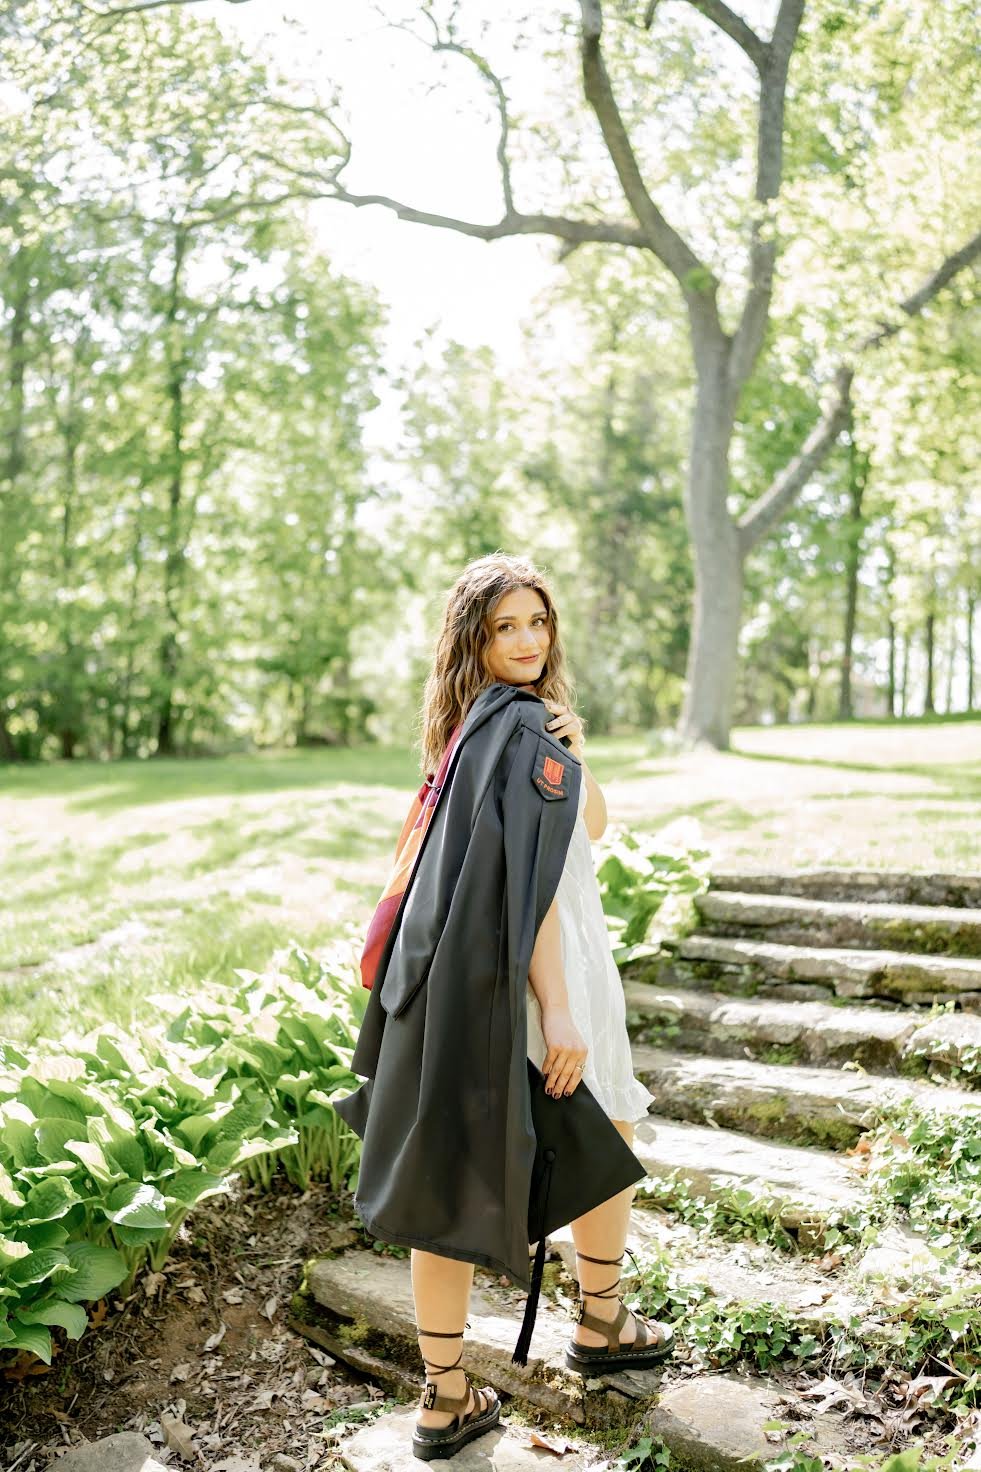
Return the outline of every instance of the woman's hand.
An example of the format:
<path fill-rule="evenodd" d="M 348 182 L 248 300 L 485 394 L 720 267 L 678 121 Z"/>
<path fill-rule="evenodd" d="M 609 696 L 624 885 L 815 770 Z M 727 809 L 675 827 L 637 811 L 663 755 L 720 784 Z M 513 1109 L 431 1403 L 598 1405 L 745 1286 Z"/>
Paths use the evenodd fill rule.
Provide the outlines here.
<path fill-rule="evenodd" d="M 552 736 L 558 739 L 566 736 L 570 741 L 569 748 L 579 761 L 583 761 L 584 730 L 582 721 L 569 706 L 550 699 L 544 699 L 543 702 L 551 714 L 546 723 L 546 728 Z"/>
<path fill-rule="evenodd" d="M 552 1006 L 541 1009 L 541 1022 L 546 1051 L 542 1070 L 546 1080 L 546 1092 L 552 1097 L 571 1094 L 582 1078 L 582 1072 L 588 1051 L 567 1007 Z"/>

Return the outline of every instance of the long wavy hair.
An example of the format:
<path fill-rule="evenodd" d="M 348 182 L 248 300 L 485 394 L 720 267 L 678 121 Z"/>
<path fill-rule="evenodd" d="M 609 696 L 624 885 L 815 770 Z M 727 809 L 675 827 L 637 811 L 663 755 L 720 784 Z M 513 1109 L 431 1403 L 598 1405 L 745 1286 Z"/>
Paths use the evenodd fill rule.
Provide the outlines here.
<path fill-rule="evenodd" d="M 567 665 L 553 592 L 544 573 L 526 560 L 497 551 L 468 563 L 449 591 L 435 647 L 432 668 L 425 683 L 421 714 L 421 771 L 424 778 L 436 772 L 453 727 L 465 718 L 474 698 L 496 679 L 487 668 L 485 655 L 494 637 L 492 618 L 502 596 L 522 586 L 538 591 L 547 608 L 550 645 L 542 671 L 532 688 L 538 696 L 574 706 L 575 686 Z"/>

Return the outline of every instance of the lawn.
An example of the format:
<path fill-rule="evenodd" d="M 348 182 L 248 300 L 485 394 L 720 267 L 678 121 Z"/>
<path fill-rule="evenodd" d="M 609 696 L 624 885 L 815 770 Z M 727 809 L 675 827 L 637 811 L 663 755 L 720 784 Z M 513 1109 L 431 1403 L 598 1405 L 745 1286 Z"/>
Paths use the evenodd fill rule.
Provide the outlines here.
<path fill-rule="evenodd" d="M 0 910 L 0 1034 L 27 1041 L 112 1019 L 124 1023 L 150 1011 L 152 993 L 230 977 L 236 965 L 260 970 L 276 947 L 293 936 L 310 949 L 342 933 L 359 938 L 388 871 L 392 850 L 418 777 L 412 755 L 402 750 L 367 746 L 356 750 L 285 752 L 223 758 L 0 769 L 0 817 L 5 885 Z M 981 863 L 981 720 L 736 729 L 730 753 L 659 754 L 643 737 L 590 740 L 586 758 L 605 791 L 611 821 L 656 830 L 679 819 L 709 846 L 716 867 L 759 869 L 829 866 L 977 873 Z"/>

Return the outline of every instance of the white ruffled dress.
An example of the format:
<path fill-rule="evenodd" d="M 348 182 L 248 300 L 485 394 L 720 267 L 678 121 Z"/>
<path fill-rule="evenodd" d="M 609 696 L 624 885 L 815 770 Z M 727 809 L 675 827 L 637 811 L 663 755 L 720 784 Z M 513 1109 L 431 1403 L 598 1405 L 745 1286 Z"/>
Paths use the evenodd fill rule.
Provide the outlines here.
<path fill-rule="evenodd" d="M 563 966 L 571 1014 L 588 1050 L 582 1078 L 611 1118 L 634 1123 L 645 1118 L 656 1097 L 633 1074 L 623 986 L 612 952 L 593 859 L 590 837 L 585 825 L 586 781 L 581 779 L 579 793 L 579 808 L 557 892 Z M 528 1057 L 541 1069 L 547 1051 L 542 1031 L 540 1006 L 529 981 L 527 989 Z"/>

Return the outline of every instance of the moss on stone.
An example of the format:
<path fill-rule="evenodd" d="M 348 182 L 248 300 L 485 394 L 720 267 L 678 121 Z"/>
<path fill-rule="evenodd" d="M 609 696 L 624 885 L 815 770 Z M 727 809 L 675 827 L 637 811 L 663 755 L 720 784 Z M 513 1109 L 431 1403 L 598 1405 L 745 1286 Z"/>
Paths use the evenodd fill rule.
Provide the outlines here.
<path fill-rule="evenodd" d="M 374 1332 L 372 1326 L 368 1320 L 362 1317 L 356 1317 L 349 1323 L 339 1323 L 335 1329 L 336 1336 L 344 1342 L 365 1345 L 371 1338 Z"/>

